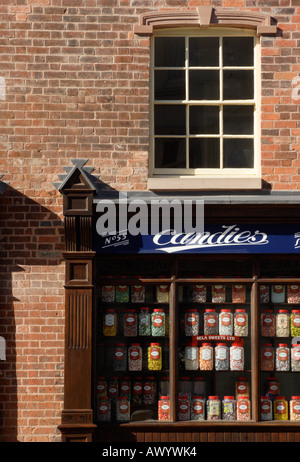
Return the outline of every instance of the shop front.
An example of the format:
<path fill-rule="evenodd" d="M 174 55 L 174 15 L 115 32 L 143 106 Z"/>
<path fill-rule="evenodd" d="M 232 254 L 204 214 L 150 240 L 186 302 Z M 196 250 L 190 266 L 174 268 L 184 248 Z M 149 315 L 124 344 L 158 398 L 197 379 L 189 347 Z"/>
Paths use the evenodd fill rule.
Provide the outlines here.
<path fill-rule="evenodd" d="M 97 221 L 100 216 L 98 204 L 104 199 L 114 201 L 109 194 L 100 191 L 83 165 L 76 164 L 59 188 L 65 197 L 66 327 L 65 401 L 60 428 L 64 441 L 143 442 L 262 441 L 298 441 L 300 413 L 300 242 L 299 195 L 270 194 L 202 195 L 188 196 L 195 202 L 197 198 L 204 201 L 204 233 L 172 234 L 164 230 L 154 235 L 131 236 L 123 230 L 114 236 L 101 237 L 97 232 Z M 148 192 L 142 197 L 148 205 L 161 196 Z M 133 193 L 131 199 L 141 197 Z"/>

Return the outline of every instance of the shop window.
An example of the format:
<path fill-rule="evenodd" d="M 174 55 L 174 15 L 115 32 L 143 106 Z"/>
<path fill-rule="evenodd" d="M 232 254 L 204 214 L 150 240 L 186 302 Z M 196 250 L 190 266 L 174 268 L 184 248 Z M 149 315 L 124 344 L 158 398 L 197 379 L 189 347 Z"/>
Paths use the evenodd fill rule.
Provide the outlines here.
<path fill-rule="evenodd" d="M 250 181 L 259 179 L 260 166 L 258 121 L 259 117 L 257 82 L 257 66 L 258 44 L 257 37 L 251 32 L 224 31 L 222 32 L 182 35 L 161 32 L 152 38 L 152 103 L 151 107 L 152 139 L 149 186 L 156 183 L 150 180 L 164 177 L 166 186 L 175 179 L 173 186 L 180 188 L 178 179 L 192 181 L 187 189 L 195 187 L 201 188 L 205 179 L 209 178 L 213 188 L 218 184 L 218 189 L 228 186 L 234 188 L 240 183 L 235 180 L 244 179 L 240 187 L 247 188 L 247 177 L 249 186 L 260 183 Z"/>

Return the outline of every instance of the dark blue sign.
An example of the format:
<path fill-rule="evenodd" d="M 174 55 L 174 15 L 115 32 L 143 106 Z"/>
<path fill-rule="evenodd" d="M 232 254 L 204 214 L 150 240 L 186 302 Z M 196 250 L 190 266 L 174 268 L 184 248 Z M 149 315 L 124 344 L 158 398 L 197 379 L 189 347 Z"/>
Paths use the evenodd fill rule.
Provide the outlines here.
<path fill-rule="evenodd" d="M 267 224 L 246 225 L 228 224 L 226 225 L 208 225 L 204 227 L 204 233 L 185 233 L 175 234 L 170 229 L 154 235 L 142 235 L 132 236 L 126 230 L 109 236 L 99 236 L 95 230 L 94 243 L 95 252 L 103 254 L 141 254 L 145 253 L 150 254 L 154 253 L 167 254 L 196 253 L 202 254 L 263 253 L 300 253 L 300 225 L 292 224 L 285 225 Z"/>

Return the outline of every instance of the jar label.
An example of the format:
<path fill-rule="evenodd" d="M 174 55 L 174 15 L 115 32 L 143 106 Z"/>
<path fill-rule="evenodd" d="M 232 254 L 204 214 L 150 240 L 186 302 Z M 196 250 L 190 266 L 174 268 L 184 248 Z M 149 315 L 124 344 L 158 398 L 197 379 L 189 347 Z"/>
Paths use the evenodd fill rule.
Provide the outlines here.
<path fill-rule="evenodd" d="M 269 315 L 263 315 L 262 319 L 263 321 L 263 325 L 266 326 L 270 326 L 273 322 L 273 317 L 272 317 Z"/>
<path fill-rule="evenodd" d="M 144 287 L 143 285 L 133 285 L 133 292 L 142 292 Z"/>
<path fill-rule="evenodd" d="M 273 350 L 270 348 L 265 348 L 263 351 L 263 357 L 268 360 L 272 358 L 273 356 Z"/>
<path fill-rule="evenodd" d="M 103 404 L 102 406 L 101 404 L 99 408 L 100 414 L 104 414 L 108 413 L 109 409 L 108 405 L 107 404 Z"/>
<path fill-rule="evenodd" d="M 288 288 L 289 292 L 294 293 L 298 293 L 300 291 L 300 287 L 297 285 L 292 285 L 288 286 Z"/>
<path fill-rule="evenodd" d="M 151 359 L 156 360 L 158 360 L 160 357 L 160 350 L 156 347 L 152 347 L 150 354 Z"/>
<path fill-rule="evenodd" d="M 116 360 L 122 360 L 124 357 L 124 351 L 121 349 L 117 349 L 116 348 L 115 353 L 114 355 Z"/>
<path fill-rule="evenodd" d="M 242 358 L 242 350 L 239 348 L 234 348 L 232 351 L 232 356 L 233 360 L 238 361 L 240 361 Z"/>
<path fill-rule="evenodd" d="M 119 408 L 120 412 L 122 413 L 126 413 L 128 410 L 128 404 L 124 404 L 126 403 L 122 404 L 119 406 Z"/>
<path fill-rule="evenodd" d="M 293 402 L 293 399 L 291 402 L 291 406 L 294 413 L 299 414 L 300 414 L 300 403 L 299 401 Z"/>
<path fill-rule="evenodd" d="M 131 347 L 130 352 L 130 357 L 132 360 L 136 360 L 140 359 L 140 348 L 136 347 Z"/>
<path fill-rule="evenodd" d="M 153 318 L 153 323 L 155 327 L 161 327 L 163 324 L 163 319 L 162 315 L 158 314 L 156 314 Z"/>
<path fill-rule="evenodd" d="M 285 411 L 286 407 L 284 402 L 280 401 L 278 401 L 277 403 L 276 401 L 275 407 L 276 405 L 276 410 L 279 414 L 283 414 Z"/>
<path fill-rule="evenodd" d="M 243 285 L 234 285 L 233 287 L 233 291 L 235 292 L 239 292 L 243 291 L 244 287 Z"/>
<path fill-rule="evenodd" d="M 300 314 L 293 314 L 293 325 L 296 327 L 300 327 Z"/>
<path fill-rule="evenodd" d="M 113 314 L 106 314 L 105 317 L 105 326 L 106 326 L 110 327 L 114 325 L 114 322 L 115 318 Z"/>
<path fill-rule="evenodd" d="M 246 315 L 244 314 L 239 314 L 236 318 L 236 322 L 238 326 L 245 326 L 246 322 Z"/>
<path fill-rule="evenodd" d="M 243 394 L 245 392 L 247 388 L 245 384 L 243 383 L 238 383 L 237 385 L 237 389 L 239 394 Z"/>
<path fill-rule="evenodd" d="M 287 328 L 288 324 L 288 316 L 284 314 L 278 314 L 277 321 L 277 322 L 279 326 L 277 327 L 282 328 L 284 329 Z"/>
<path fill-rule="evenodd" d="M 227 351 L 226 347 L 217 347 L 216 358 L 219 360 L 226 360 L 227 356 Z"/>
<path fill-rule="evenodd" d="M 204 292 L 205 290 L 205 286 L 203 285 L 194 285 L 193 288 L 195 291 L 200 292 Z"/>
<path fill-rule="evenodd" d="M 168 292 L 168 285 L 160 285 L 159 287 L 159 291 L 162 292 Z"/>
<path fill-rule="evenodd" d="M 145 394 L 150 394 L 152 391 L 152 386 L 148 384 L 145 384 L 143 389 Z"/>
<path fill-rule="evenodd" d="M 271 386 L 269 387 L 270 391 L 274 394 L 278 394 L 279 393 L 279 389 L 278 384 L 274 383 L 269 385 Z"/>
<path fill-rule="evenodd" d="M 112 386 L 108 388 L 108 390 L 109 394 L 113 396 L 114 395 L 117 393 L 117 388 L 114 386 Z"/>
<path fill-rule="evenodd" d="M 193 348 L 188 348 L 186 349 L 187 359 L 192 361 L 197 359 L 197 351 L 195 347 Z"/>
<path fill-rule="evenodd" d="M 223 292 L 221 291 L 225 290 L 225 286 L 221 285 L 214 285 L 212 289 L 213 291 L 218 292 Z"/>
<path fill-rule="evenodd" d="M 196 323 L 196 315 L 194 314 L 189 314 L 187 318 L 186 319 L 188 325 L 195 325 Z"/>
<path fill-rule="evenodd" d="M 114 290 L 114 286 L 110 286 L 112 285 L 108 286 L 103 286 L 104 293 L 105 292 L 112 292 Z"/>
<path fill-rule="evenodd" d="M 169 409 L 169 405 L 165 404 L 164 403 L 161 407 L 162 410 L 164 411 L 168 411 Z"/>
<path fill-rule="evenodd" d="M 242 413 L 246 413 L 248 410 L 248 402 L 243 400 L 239 400 L 238 403 L 238 407 L 240 412 Z"/>
<path fill-rule="evenodd" d="M 208 349 L 206 348 L 201 351 L 202 359 L 206 361 L 210 361 L 212 358 L 212 353 L 211 349 Z"/>
<path fill-rule="evenodd" d="M 127 315 L 125 321 L 127 326 L 133 326 L 135 324 L 136 320 L 136 318 L 130 314 L 131 315 Z"/>
<path fill-rule="evenodd" d="M 292 348 L 292 359 L 296 361 L 299 361 L 300 359 L 300 349 L 298 348 Z"/>
<path fill-rule="evenodd" d="M 229 326 L 231 322 L 231 318 L 227 313 L 225 314 L 221 314 L 221 325 L 225 326 Z"/>
<path fill-rule="evenodd" d="M 273 291 L 276 293 L 283 293 L 284 289 L 285 288 L 281 285 L 277 285 L 273 286 Z"/>
<path fill-rule="evenodd" d="M 124 285 L 120 285 L 118 286 L 117 287 L 117 291 L 120 292 L 124 293 L 125 292 L 128 290 L 128 286 Z"/>
<path fill-rule="evenodd" d="M 198 401 L 198 402 L 193 403 L 193 411 L 194 413 L 199 415 L 200 414 L 203 412 L 203 407 L 202 403 Z"/>
<path fill-rule="evenodd" d="M 281 348 L 278 351 L 278 356 L 281 361 L 287 361 L 288 358 L 288 354 L 286 350 L 287 349 Z"/>
<path fill-rule="evenodd" d="M 261 406 L 261 411 L 263 414 L 267 414 L 267 413 L 271 412 L 271 404 L 270 402 L 266 400 L 267 401 L 262 401 Z"/>
<path fill-rule="evenodd" d="M 217 318 L 216 315 L 208 315 L 207 318 L 207 323 L 209 326 L 210 327 L 215 327 L 216 325 Z"/>
<path fill-rule="evenodd" d="M 135 394 L 141 394 L 142 392 L 142 387 L 139 385 L 133 385 L 133 390 Z"/>
<path fill-rule="evenodd" d="M 183 403 L 179 405 L 180 412 L 185 413 L 187 413 L 189 409 L 188 405 L 185 403 Z"/>

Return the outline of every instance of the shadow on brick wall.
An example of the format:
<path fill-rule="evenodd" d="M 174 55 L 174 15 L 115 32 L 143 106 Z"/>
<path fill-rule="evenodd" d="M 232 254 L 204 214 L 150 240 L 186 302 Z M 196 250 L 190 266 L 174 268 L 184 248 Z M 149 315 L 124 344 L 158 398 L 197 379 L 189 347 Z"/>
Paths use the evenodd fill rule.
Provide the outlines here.
<path fill-rule="evenodd" d="M 63 370 L 64 324 L 63 295 L 64 273 L 61 254 L 64 248 L 63 220 L 47 208 L 8 186 L 4 195 L 0 196 L 0 323 L 0 334 L 6 340 L 6 361 L 0 361 L 0 441 L 54 441 L 60 439 L 60 434 L 56 428 L 59 422 L 63 398 Z"/>

